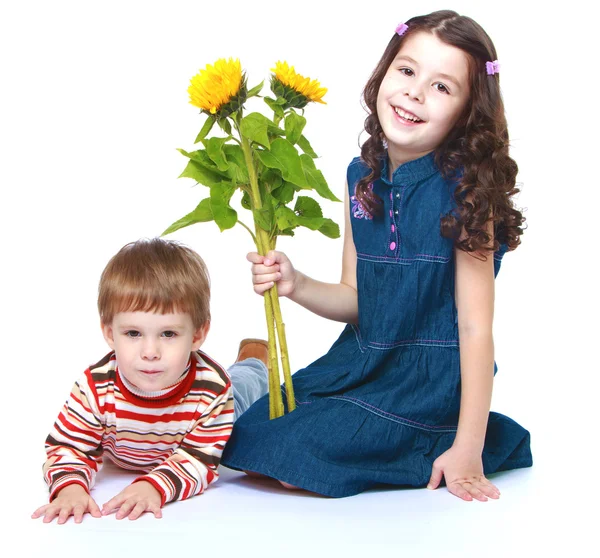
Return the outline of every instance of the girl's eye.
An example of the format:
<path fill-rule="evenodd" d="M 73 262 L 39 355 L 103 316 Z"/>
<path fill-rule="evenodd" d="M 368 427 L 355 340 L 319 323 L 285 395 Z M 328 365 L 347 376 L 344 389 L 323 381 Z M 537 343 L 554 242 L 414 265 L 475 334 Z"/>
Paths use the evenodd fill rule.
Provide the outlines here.
<path fill-rule="evenodd" d="M 409 68 L 400 68 L 401 73 L 402 73 L 407 76 L 413 76 L 414 74 L 414 72 Z"/>
<path fill-rule="evenodd" d="M 444 84 L 440 83 L 436 83 L 435 86 L 436 90 L 442 93 L 450 94 L 448 93 L 450 93 L 448 89 Z"/>
<path fill-rule="evenodd" d="M 134 330 L 130 330 L 124 333 L 128 337 L 133 338 L 137 338 L 141 336 L 141 333 L 138 331 Z"/>
<path fill-rule="evenodd" d="M 164 336 L 167 338 L 172 338 L 176 336 L 177 334 L 173 331 L 169 331 L 171 330 L 163 332 L 163 336 Z"/>

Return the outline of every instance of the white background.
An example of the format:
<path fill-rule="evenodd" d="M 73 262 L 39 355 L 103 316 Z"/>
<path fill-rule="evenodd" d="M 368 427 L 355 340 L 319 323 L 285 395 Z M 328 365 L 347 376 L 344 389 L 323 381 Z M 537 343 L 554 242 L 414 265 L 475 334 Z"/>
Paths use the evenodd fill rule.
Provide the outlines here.
<path fill-rule="evenodd" d="M 137 550 L 190 537 L 198 541 L 212 532 L 247 554 L 275 555 L 276 542 L 268 543 L 268 525 L 281 543 L 285 524 L 294 532 L 292 551 L 322 555 L 329 546 L 352 556 L 354 552 L 408 550 L 410 555 L 493 555 L 496 550 L 520 556 L 537 547 L 581 549 L 580 557 L 591 553 L 584 502 L 596 500 L 597 435 L 595 429 L 598 380 L 598 246 L 597 108 L 596 9 L 584 2 L 420 2 L 416 7 L 405 2 L 247 1 L 51 1 L 2 2 L 0 9 L 0 164 L 2 249 L 1 333 L 3 373 L 2 424 L 3 524 L 27 554 L 37 555 L 34 542 L 91 552 L 93 540 L 120 543 L 133 528 Z M 101 336 L 95 307 L 98 277 L 110 257 L 127 241 L 159 235 L 168 225 L 193 209 L 209 190 L 179 176 L 187 161 L 175 148 L 190 148 L 204 120 L 188 102 L 187 87 L 193 74 L 219 57 L 240 57 L 251 87 L 267 77 L 276 60 L 285 60 L 329 89 L 325 105 L 309 105 L 305 134 L 321 157 L 317 162 L 334 192 L 342 199 L 346 166 L 359 153 L 358 138 L 366 115 L 360 105 L 361 90 L 400 21 L 440 8 L 451 8 L 478 21 L 494 40 L 502 66 L 501 81 L 521 190 L 516 203 L 525 210 L 528 227 L 519 250 L 506 256 L 496 283 L 495 345 L 498 370 L 492 409 L 509 415 L 531 431 L 535 465 L 531 470 L 502 474 L 494 480 L 503 492 L 502 502 L 464 504 L 443 491 L 373 492 L 341 502 L 290 494 L 225 473 L 219 489 L 196 500 L 168 507 L 160 524 L 149 517 L 133 524 L 106 519 L 77 526 L 42 525 L 27 518 L 47 494 L 41 476 L 43 441 L 76 376 L 108 351 Z M 204 257 L 212 276 L 212 328 L 204 349 L 225 366 L 234 360 L 240 338 L 266 336 L 262 299 L 253 294 L 246 255 L 253 247 L 249 234 L 240 227 L 221 233 L 213 222 L 194 226 L 171 235 L 195 248 Z M 299 369 L 324 353 L 343 329 L 283 300 L 292 368 Z M 342 242 L 302 229 L 295 238 L 279 240 L 297 268 L 321 280 L 336 282 L 340 276 Z M 343 204 L 323 201 L 324 214 L 343 223 Z M 246 110 L 263 110 L 257 99 Z"/>

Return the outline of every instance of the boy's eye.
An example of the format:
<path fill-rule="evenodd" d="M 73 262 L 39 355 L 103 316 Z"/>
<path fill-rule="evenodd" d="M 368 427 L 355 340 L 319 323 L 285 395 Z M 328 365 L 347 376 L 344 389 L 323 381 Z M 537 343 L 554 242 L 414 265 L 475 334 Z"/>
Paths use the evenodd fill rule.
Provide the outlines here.
<path fill-rule="evenodd" d="M 444 84 L 440 83 L 436 83 L 435 86 L 436 90 L 442 93 L 450 94 L 448 93 L 450 93 L 448 89 Z"/>
<path fill-rule="evenodd" d="M 402 73 L 407 76 L 411 76 L 415 74 L 414 73 L 411 68 L 400 68 L 401 73 Z"/>
<path fill-rule="evenodd" d="M 131 338 L 136 338 L 141 336 L 141 333 L 138 331 L 134 330 L 130 330 L 126 332 L 125 331 L 125 335 Z"/>
<path fill-rule="evenodd" d="M 163 336 L 164 336 L 167 338 L 172 338 L 176 336 L 177 335 L 176 332 L 172 331 L 168 330 L 170 331 L 167 331 L 163 332 Z"/>

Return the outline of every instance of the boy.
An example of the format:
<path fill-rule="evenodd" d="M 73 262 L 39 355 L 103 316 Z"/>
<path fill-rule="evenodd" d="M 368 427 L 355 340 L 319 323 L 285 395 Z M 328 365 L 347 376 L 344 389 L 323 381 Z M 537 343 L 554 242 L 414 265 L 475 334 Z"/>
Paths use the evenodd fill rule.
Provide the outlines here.
<path fill-rule="evenodd" d="M 229 370 L 232 380 L 222 367 L 200 350 L 210 327 L 210 290 L 208 273 L 200 256 L 190 249 L 172 241 L 157 238 L 129 243 L 111 259 L 101 276 L 98 301 L 102 332 L 112 351 L 96 364 L 90 367 L 75 384 L 46 442 L 47 460 L 42 468 L 50 491 L 50 503 L 37 509 L 31 516 L 49 522 L 58 517 L 58 524 L 64 524 L 71 514 L 78 524 L 86 512 L 97 518 L 117 510 L 117 520 L 128 516 L 132 521 L 148 510 L 160 519 L 163 504 L 202 493 L 207 486 L 218 478 L 217 470 L 223 449 L 230 436 L 234 419 L 267 391 L 267 345 L 265 341 L 250 339 L 242 341 L 236 362 Z M 101 464 L 104 452 L 120 467 L 145 473 L 100 508 L 89 493 Z"/>

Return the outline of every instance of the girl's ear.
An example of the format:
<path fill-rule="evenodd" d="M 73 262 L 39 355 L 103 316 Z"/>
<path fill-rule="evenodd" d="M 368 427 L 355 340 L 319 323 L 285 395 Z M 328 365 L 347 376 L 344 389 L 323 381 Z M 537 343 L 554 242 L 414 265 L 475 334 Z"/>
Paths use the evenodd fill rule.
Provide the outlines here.
<path fill-rule="evenodd" d="M 112 324 L 108 324 L 101 323 L 101 327 L 104 338 L 109 346 L 110 346 L 110 348 L 114 350 L 114 336 L 113 331 Z"/>
<path fill-rule="evenodd" d="M 194 332 L 192 350 L 196 351 L 201 347 L 205 340 L 208 334 L 210 327 L 210 321 L 207 321 Z"/>

